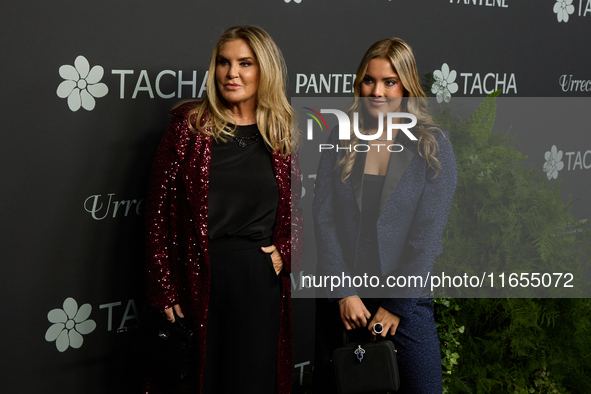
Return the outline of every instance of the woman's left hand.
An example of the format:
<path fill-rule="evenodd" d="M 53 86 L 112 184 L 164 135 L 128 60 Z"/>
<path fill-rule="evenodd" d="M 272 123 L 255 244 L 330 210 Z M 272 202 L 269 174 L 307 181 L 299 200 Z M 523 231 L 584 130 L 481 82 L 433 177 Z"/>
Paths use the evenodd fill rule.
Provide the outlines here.
<path fill-rule="evenodd" d="M 388 333 L 391 335 L 395 335 L 395 333 L 400 321 L 400 317 L 395 315 L 380 306 L 377 312 L 376 312 L 368 326 L 368 330 L 372 333 L 372 336 L 376 336 L 376 334 L 373 330 L 374 325 L 377 323 L 381 323 L 383 327 L 383 331 L 379 335 L 385 338 Z"/>
<path fill-rule="evenodd" d="M 277 275 L 280 273 L 283 267 L 283 261 L 280 253 L 275 245 L 270 245 L 272 246 L 265 247 L 261 247 L 261 250 L 266 253 L 271 255 L 272 263 Z"/>

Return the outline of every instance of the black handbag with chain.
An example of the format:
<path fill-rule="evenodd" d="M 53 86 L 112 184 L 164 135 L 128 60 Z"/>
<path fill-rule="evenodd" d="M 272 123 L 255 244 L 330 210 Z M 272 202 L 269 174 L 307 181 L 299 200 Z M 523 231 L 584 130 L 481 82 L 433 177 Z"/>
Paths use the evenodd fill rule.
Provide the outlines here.
<path fill-rule="evenodd" d="M 400 383 L 395 348 L 392 341 L 385 339 L 349 342 L 346 330 L 343 336 L 344 346 L 337 348 L 333 354 L 333 362 L 335 370 L 338 390 L 339 394 L 361 394 L 394 392 L 398 390 Z"/>

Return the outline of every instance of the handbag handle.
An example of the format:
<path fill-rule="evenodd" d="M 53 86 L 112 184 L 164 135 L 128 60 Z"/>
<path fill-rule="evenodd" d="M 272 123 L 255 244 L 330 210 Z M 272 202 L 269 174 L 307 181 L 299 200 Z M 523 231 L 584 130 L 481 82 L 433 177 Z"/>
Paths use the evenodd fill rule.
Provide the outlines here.
<path fill-rule="evenodd" d="M 346 329 L 343 329 L 342 332 L 342 341 L 343 345 L 347 345 L 349 341 L 348 340 L 348 334 Z"/>
<path fill-rule="evenodd" d="M 344 346 L 348 345 L 350 341 L 349 338 L 349 331 L 359 330 L 361 328 L 359 328 L 352 330 L 347 330 L 343 327 L 342 334 L 342 342 Z M 367 331 L 367 335 L 369 335 L 369 337 L 362 342 L 364 342 L 382 340 L 386 339 L 378 335 L 375 337 L 370 336 L 369 331 Z M 362 328 L 365 329 L 365 328 L 366 327 Z"/>
<path fill-rule="evenodd" d="M 344 329 L 342 331 L 342 336 L 343 346 L 347 346 L 349 344 L 348 331 L 348 330 Z M 375 336 L 377 337 L 373 337 L 368 341 L 379 341 L 386 340 L 386 338 L 382 337 L 379 335 Z M 395 348 L 394 352 L 397 353 L 397 351 Z M 352 330 L 350 330 L 350 331 L 354 331 Z M 386 334 L 389 335 L 391 334 Z"/>

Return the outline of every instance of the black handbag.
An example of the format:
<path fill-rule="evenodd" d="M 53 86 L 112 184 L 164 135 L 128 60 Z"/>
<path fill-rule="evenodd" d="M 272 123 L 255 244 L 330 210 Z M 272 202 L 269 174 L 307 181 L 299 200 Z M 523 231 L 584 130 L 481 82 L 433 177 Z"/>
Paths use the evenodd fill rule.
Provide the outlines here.
<path fill-rule="evenodd" d="M 380 339 L 364 341 L 349 342 L 345 331 L 343 337 L 344 346 L 337 348 L 333 353 L 333 361 L 339 394 L 361 394 L 394 392 L 398 390 L 400 383 L 395 347 L 392 341 Z"/>
<path fill-rule="evenodd" d="M 136 351 L 142 358 L 146 367 L 154 372 L 156 376 L 160 376 L 164 379 L 182 380 L 197 370 L 195 363 L 197 358 L 194 349 L 194 333 L 188 326 L 188 321 L 177 316 L 174 323 L 169 322 L 161 313 L 149 313 L 144 315 L 138 328 L 138 337 L 136 345 Z"/>

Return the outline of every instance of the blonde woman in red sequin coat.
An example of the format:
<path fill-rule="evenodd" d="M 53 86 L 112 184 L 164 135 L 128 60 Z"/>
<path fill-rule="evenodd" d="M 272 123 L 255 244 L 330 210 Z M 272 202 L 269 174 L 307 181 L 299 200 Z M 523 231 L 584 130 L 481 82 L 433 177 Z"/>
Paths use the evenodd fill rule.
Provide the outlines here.
<path fill-rule="evenodd" d="M 220 38 L 213 52 L 207 82 L 207 98 L 201 101 L 184 103 L 173 110 L 171 122 L 158 148 L 153 166 L 147 200 L 147 295 L 151 307 L 173 322 L 178 318 L 187 317 L 196 331 L 198 371 L 179 385 L 165 378 L 148 383 L 148 392 L 213 393 L 291 393 L 292 359 L 290 297 L 290 271 L 301 256 L 301 218 L 298 207 L 300 176 L 291 135 L 291 108 L 285 96 L 285 64 L 280 51 L 269 35 L 259 27 L 241 26 L 228 29 Z"/>

